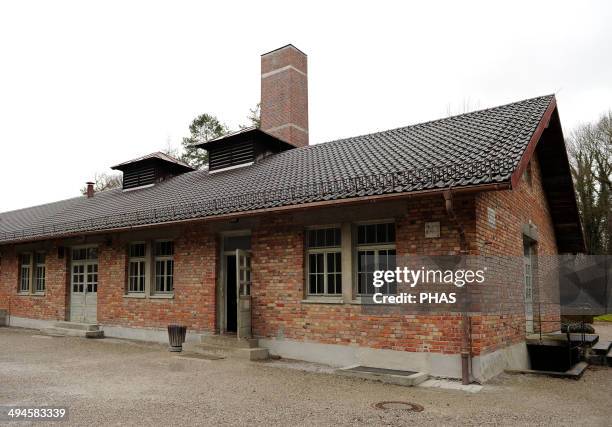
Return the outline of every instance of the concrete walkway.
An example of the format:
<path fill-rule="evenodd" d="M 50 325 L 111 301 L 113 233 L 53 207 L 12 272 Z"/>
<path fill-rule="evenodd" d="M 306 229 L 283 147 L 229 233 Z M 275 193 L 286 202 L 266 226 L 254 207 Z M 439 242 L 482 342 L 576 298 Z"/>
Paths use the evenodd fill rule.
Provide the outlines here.
<path fill-rule="evenodd" d="M 396 386 L 336 376 L 323 369 L 307 371 L 282 366 L 287 361 L 255 362 L 181 357 L 170 353 L 162 346 L 109 339 L 93 340 L 70 337 L 58 338 L 38 335 L 37 331 L 0 328 L 0 405 L 64 405 L 69 407 L 70 420 L 60 425 L 316 425 L 480 425 L 610 425 L 612 410 L 609 393 L 612 388 L 612 369 L 604 368 L 588 371 L 580 381 L 573 381 L 527 376 L 502 376 L 475 393 L 437 388 Z M 380 401 L 407 401 L 423 405 L 423 412 L 415 413 L 396 409 L 378 410 L 372 406 Z"/>

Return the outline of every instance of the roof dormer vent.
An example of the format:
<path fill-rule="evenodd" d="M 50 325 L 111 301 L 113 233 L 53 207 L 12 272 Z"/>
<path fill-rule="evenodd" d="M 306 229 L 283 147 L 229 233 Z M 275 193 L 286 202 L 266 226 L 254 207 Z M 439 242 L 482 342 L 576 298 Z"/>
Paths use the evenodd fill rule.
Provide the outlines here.
<path fill-rule="evenodd" d="M 248 166 L 269 155 L 290 149 L 295 148 L 294 146 L 263 131 L 256 127 L 249 127 L 197 145 L 197 147 L 204 149 L 208 151 L 209 172 L 214 173 Z"/>
<path fill-rule="evenodd" d="M 114 170 L 119 170 L 123 172 L 123 189 L 125 190 L 150 186 L 180 174 L 193 171 L 194 168 L 175 158 L 161 152 L 156 152 L 151 154 L 119 164 L 110 168 Z"/>

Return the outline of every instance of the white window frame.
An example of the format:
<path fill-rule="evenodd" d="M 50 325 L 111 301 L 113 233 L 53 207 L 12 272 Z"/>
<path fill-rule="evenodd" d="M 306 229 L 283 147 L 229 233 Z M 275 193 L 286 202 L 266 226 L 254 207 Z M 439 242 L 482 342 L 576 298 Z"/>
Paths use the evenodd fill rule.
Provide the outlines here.
<path fill-rule="evenodd" d="M 397 231 L 395 221 L 387 219 L 382 219 L 380 220 L 374 220 L 355 223 L 354 227 L 353 238 L 354 243 L 353 247 L 354 265 L 354 271 L 353 275 L 354 279 L 354 293 L 358 298 L 371 296 L 372 294 L 359 292 L 359 253 L 363 251 L 369 251 L 374 252 L 374 266 L 380 266 L 380 252 L 382 251 L 395 250 L 397 255 L 397 250 L 396 246 L 397 238 Z M 394 234 L 395 238 L 393 243 L 358 244 L 358 229 L 360 226 L 375 225 L 382 225 L 384 224 L 392 224 L 394 229 Z M 381 293 L 385 294 L 389 294 L 389 284 L 385 284 L 383 287 L 379 288 Z M 367 282 L 365 285 L 367 290 Z"/>
<path fill-rule="evenodd" d="M 173 295 L 174 291 L 174 256 L 175 252 L 174 241 L 170 239 L 160 239 L 152 241 L 151 250 L 153 262 L 152 263 L 152 273 L 151 295 Z M 163 262 L 166 273 L 163 275 L 165 288 L 167 285 L 168 277 L 172 277 L 172 289 L 161 291 L 157 289 L 157 262 Z M 159 243 L 165 243 L 167 242 L 172 243 L 172 255 L 156 255 L 156 245 Z M 172 275 L 167 274 L 169 260 L 172 264 Z"/>
<path fill-rule="evenodd" d="M 30 251 L 26 252 L 22 252 L 18 254 L 18 269 L 19 273 L 18 280 L 18 294 L 23 295 L 44 295 L 46 288 L 46 253 L 43 251 Z M 38 254 L 42 254 L 45 258 L 44 262 L 40 263 L 35 262 Z M 29 261 L 26 265 L 21 261 L 24 256 L 29 256 Z M 43 289 L 38 291 L 38 283 L 43 282 Z M 38 268 L 42 268 L 42 278 L 38 276 Z M 27 289 L 22 286 L 27 282 Z M 27 274 L 24 277 L 24 270 L 27 270 Z"/>
<path fill-rule="evenodd" d="M 34 280 L 33 287 L 33 292 L 37 294 L 44 294 L 46 290 L 46 253 L 41 251 L 33 253 L 33 276 Z M 44 256 L 43 257 L 43 262 L 38 262 L 36 258 L 40 255 Z M 42 276 L 39 275 L 39 271 L 42 271 Z M 39 286 L 42 282 L 42 286 L 39 290 Z"/>
<path fill-rule="evenodd" d="M 343 273 L 342 268 L 342 230 L 340 224 L 331 224 L 327 225 L 315 226 L 306 228 L 305 249 L 305 288 L 307 298 L 330 297 L 335 298 L 342 297 L 342 277 Z M 337 246 L 313 247 L 315 248 L 309 248 L 309 236 L 311 231 L 324 230 L 329 229 L 337 229 L 340 235 L 340 241 Z M 311 274 L 322 274 L 320 273 L 311 273 L 310 268 L 310 255 L 317 255 L 323 253 L 323 293 L 311 293 L 310 286 L 310 278 Z M 331 274 L 340 274 L 339 283 L 340 293 L 329 293 L 328 275 Z M 333 272 L 328 271 L 328 254 L 340 254 L 340 263 L 337 269 Z"/>
<path fill-rule="evenodd" d="M 134 241 L 128 243 L 127 250 L 127 254 L 128 258 L 126 276 L 127 280 L 126 287 L 126 293 L 129 295 L 145 295 L 147 291 L 149 274 L 147 274 L 149 266 L 148 258 L 149 246 L 146 241 Z M 132 277 L 139 278 L 143 276 L 143 286 L 142 290 L 131 290 L 131 281 Z M 130 251 L 133 245 L 144 245 L 144 253 L 142 257 L 135 256 L 131 256 Z M 139 276 L 131 276 L 131 263 L 143 263 Z"/>
<path fill-rule="evenodd" d="M 18 293 L 23 294 L 30 294 L 32 287 L 32 273 L 33 253 L 29 252 L 19 253 L 19 274 Z M 29 258 L 28 263 L 24 265 L 23 259 L 27 255 Z M 27 274 L 24 275 L 24 269 L 27 269 Z M 27 286 L 25 289 L 23 285 L 27 282 Z"/>

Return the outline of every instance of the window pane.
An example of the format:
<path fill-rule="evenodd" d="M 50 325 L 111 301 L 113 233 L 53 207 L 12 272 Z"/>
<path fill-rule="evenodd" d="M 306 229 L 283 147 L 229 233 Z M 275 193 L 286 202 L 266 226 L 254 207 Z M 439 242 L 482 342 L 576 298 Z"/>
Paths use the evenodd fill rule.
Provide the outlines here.
<path fill-rule="evenodd" d="M 30 287 L 30 267 L 26 265 L 25 265 L 21 267 L 20 291 L 25 292 L 29 291 Z"/>
<path fill-rule="evenodd" d="M 317 293 L 319 294 L 323 294 L 324 292 L 324 274 L 317 274 Z"/>
<path fill-rule="evenodd" d="M 311 248 L 334 247 L 340 247 L 341 234 L 339 228 L 328 228 L 326 229 L 309 230 L 307 236 L 307 247 Z"/>
<path fill-rule="evenodd" d="M 20 261 L 21 265 L 28 265 L 31 263 L 30 260 L 30 254 L 22 254 L 20 257 Z"/>
<path fill-rule="evenodd" d="M 145 257 L 146 247 L 147 246 L 143 243 L 138 243 L 134 244 L 130 244 L 129 249 L 129 257 L 134 258 L 140 258 Z"/>
<path fill-rule="evenodd" d="M 364 244 L 366 240 L 365 235 L 365 226 L 358 226 L 358 235 L 357 240 L 358 244 Z"/>
<path fill-rule="evenodd" d="M 375 251 L 358 251 L 358 293 L 363 294 L 372 294 L 374 290 L 373 283 L 373 276 L 375 255 Z"/>
<path fill-rule="evenodd" d="M 317 271 L 316 266 L 317 268 L 316 259 L 316 254 L 310 254 L 309 257 L 309 271 L 311 274 L 316 272 Z"/>
<path fill-rule="evenodd" d="M 155 255 L 158 256 L 172 256 L 174 252 L 173 247 L 173 242 L 171 241 L 161 241 L 155 243 Z"/>
<path fill-rule="evenodd" d="M 374 224 L 358 225 L 358 241 L 357 243 L 361 245 L 384 244 L 394 243 L 395 239 L 395 227 L 394 223 L 386 223 L 382 224 Z"/>
<path fill-rule="evenodd" d="M 376 226 L 374 225 L 366 225 L 366 243 L 376 243 Z"/>
<path fill-rule="evenodd" d="M 171 292 L 173 289 L 173 260 L 157 260 L 156 263 L 156 278 L 155 276 L 156 290 L 158 292 Z"/>
<path fill-rule="evenodd" d="M 145 261 L 131 261 L 129 264 L 129 281 L 128 292 L 144 292 L 145 268 Z"/>
<path fill-rule="evenodd" d="M 44 265 L 42 266 L 37 266 L 36 268 L 35 283 L 35 287 L 37 292 L 41 292 L 45 290 L 45 269 Z"/>
<path fill-rule="evenodd" d="M 317 273 L 323 273 L 324 269 L 324 261 L 323 254 L 316 254 L 317 263 L 316 270 Z"/>
<path fill-rule="evenodd" d="M 40 253 L 36 253 L 35 258 L 35 263 L 38 264 L 44 264 L 45 262 L 45 255 L 46 254 L 38 252 Z"/>
<path fill-rule="evenodd" d="M 316 294 L 316 274 L 309 274 L 309 293 L 312 294 Z"/>
<path fill-rule="evenodd" d="M 87 259 L 92 260 L 94 260 L 98 259 L 98 252 L 97 248 L 87 248 Z"/>
<path fill-rule="evenodd" d="M 78 248 L 80 249 L 73 249 L 72 252 L 72 259 L 76 261 L 77 260 L 85 260 L 86 258 L 86 250 L 82 248 Z"/>
<path fill-rule="evenodd" d="M 396 250 L 380 250 L 379 252 L 377 269 L 382 270 L 395 270 L 396 266 L 396 256 L 395 258 Z M 397 285 L 394 280 L 393 282 L 386 282 L 380 289 L 379 287 L 379 292 L 387 294 L 396 294 L 397 289 Z"/>

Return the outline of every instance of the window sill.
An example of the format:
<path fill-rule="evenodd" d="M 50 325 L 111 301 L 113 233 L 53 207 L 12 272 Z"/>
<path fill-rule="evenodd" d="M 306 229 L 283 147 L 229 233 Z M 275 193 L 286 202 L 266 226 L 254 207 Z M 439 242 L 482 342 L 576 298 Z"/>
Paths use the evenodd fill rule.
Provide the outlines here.
<path fill-rule="evenodd" d="M 19 292 L 15 295 L 19 296 L 40 297 L 44 297 L 46 293 L 42 292 Z"/>
<path fill-rule="evenodd" d="M 149 296 L 150 299 L 172 299 L 174 298 L 174 294 L 173 293 L 171 294 L 154 294 Z"/>
<path fill-rule="evenodd" d="M 312 296 L 302 300 L 301 303 L 306 304 L 344 304 L 344 300 L 340 297 L 328 297 Z"/>
<path fill-rule="evenodd" d="M 389 306 L 396 305 L 398 304 L 386 303 L 378 303 L 374 302 L 372 298 L 364 297 L 357 297 L 357 298 L 351 301 L 350 304 L 355 305 L 361 305 L 382 306 Z"/>
<path fill-rule="evenodd" d="M 129 298 L 144 299 L 146 298 L 146 294 L 144 293 L 129 293 L 122 296 L 125 298 Z"/>

